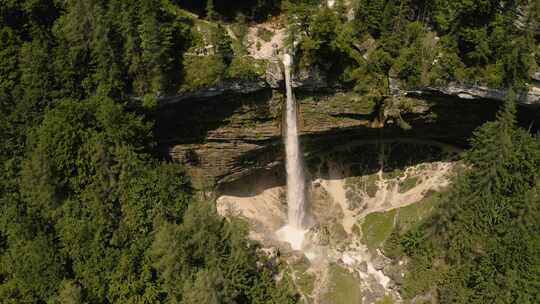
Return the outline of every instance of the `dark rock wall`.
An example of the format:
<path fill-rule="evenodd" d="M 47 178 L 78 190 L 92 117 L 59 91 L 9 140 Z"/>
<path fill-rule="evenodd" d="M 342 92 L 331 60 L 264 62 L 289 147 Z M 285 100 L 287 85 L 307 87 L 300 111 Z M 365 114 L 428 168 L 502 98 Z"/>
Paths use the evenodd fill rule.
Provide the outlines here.
<path fill-rule="evenodd" d="M 281 138 L 281 108 L 284 98 L 280 90 L 263 89 L 246 94 L 227 94 L 205 98 L 192 98 L 160 107 L 155 113 L 157 122 L 155 128 L 160 150 L 164 154 L 186 165 L 193 178 L 195 185 L 200 188 L 211 188 L 218 183 L 232 182 L 258 169 L 269 169 L 281 164 L 283 159 L 283 150 Z M 369 140 L 385 140 L 395 138 L 429 139 L 464 146 L 474 129 L 486 121 L 493 119 L 500 102 L 489 100 L 467 100 L 446 96 L 390 97 L 383 101 L 375 102 L 369 98 L 351 93 L 298 91 L 297 96 L 300 106 L 301 139 L 303 150 L 307 157 L 326 151 L 337 145 Z"/>

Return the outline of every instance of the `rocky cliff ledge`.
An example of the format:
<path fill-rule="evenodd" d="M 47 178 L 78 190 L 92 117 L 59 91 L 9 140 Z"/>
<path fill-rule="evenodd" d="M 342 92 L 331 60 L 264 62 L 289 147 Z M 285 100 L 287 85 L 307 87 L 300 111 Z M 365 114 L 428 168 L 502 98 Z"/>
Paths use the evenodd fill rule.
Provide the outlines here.
<path fill-rule="evenodd" d="M 156 132 L 162 152 L 187 166 L 198 187 L 210 187 L 235 180 L 254 170 L 268 168 L 280 164 L 282 160 L 281 123 L 282 104 L 284 103 L 282 74 L 279 62 L 270 62 L 265 79 L 244 81 L 232 80 L 207 88 L 160 99 L 160 105 L 156 111 Z M 299 102 L 302 146 L 308 156 L 326 150 L 331 146 L 355 141 L 382 140 L 397 138 L 430 139 L 465 145 L 473 130 L 486 121 L 494 118 L 495 112 L 507 92 L 480 86 L 468 86 L 451 84 L 444 88 L 428 87 L 411 91 L 406 91 L 393 88 L 393 95 L 378 97 L 360 95 L 329 86 L 324 76 L 316 70 L 298 72 L 294 81 L 295 91 Z M 540 105 L 540 85 L 530 87 L 529 93 L 520 96 L 520 104 L 525 105 Z"/>
<path fill-rule="evenodd" d="M 482 99 L 503 100 L 507 94 L 507 90 L 495 89 L 479 85 L 468 85 L 455 83 L 451 83 L 444 87 L 427 87 L 416 90 L 406 91 L 404 95 L 425 95 L 440 94 L 457 97 L 463 99 Z M 540 85 L 534 83 L 529 85 L 529 90 L 525 93 L 518 95 L 518 102 L 523 105 L 531 105 L 540 106 Z"/>
<path fill-rule="evenodd" d="M 161 150 L 176 160 L 186 165 L 193 176 L 197 186 L 204 187 L 235 180 L 257 169 L 269 168 L 282 162 L 281 119 L 281 108 L 284 98 L 280 90 L 262 89 L 258 91 L 244 94 L 226 94 L 202 99 L 191 98 L 160 107 L 155 114 L 157 119 L 156 132 Z M 308 92 L 299 90 L 296 95 L 300 105 L 301 142 L 305 153 L 309 156 L 325 150 L 329 147 L 350 142 L 399 138 L 435 139 L 442 141 L 464 144 L 466 139 L 476 127 L 494 117 L 498 102 L 472 102 L 458 98 L 434 96 L 406 97 L 390 97 L 378 103 L 369 98 L 351 93 L 331 91 L 321 92 Z"/>

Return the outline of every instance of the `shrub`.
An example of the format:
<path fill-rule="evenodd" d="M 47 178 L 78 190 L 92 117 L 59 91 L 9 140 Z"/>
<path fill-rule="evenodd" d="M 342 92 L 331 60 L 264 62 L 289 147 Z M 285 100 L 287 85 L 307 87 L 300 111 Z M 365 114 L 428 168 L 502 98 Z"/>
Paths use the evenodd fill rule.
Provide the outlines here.
<path fill-rule="evenodd" d="M 227 72 L 227 76 L 231 78 L 250 79 L 255 79 L 259 77 L 264 73 L 265 69 L 264 61 L 258 61 L 249 57 L 235 57 L 232 61 Z"/>
<path fill-rule="evenodd" d="M 185 82 L 183 88 L 185 90 L 191 90 L 206 86 L 212 85 L 218 82 L 224 77 L 226 70 L 225 62 L 221 56 L 213 55 L 208 56 L 186 56 L 184 59 L 184 78 Z"/>

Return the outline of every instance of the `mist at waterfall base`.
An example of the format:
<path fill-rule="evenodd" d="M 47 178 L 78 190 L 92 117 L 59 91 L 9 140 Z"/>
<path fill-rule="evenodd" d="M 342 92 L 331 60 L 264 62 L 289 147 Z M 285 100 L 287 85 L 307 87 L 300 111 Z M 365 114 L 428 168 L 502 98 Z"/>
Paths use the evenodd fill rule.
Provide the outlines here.
<path fill-rule="evenodd" d="M 276 232 L 278 239 L 289 243 L 294 250 L 300 250 L 307 230 L 304 229 L 305 209 L 305 181 L 303 169 L 302 155 L 300 150 L 297 123 L 297 109 L 292 91 L 290 66 L 293 60 L 289 54 L 285 54 L 283 60 L 285 71 L 286 93 L 286 132 L 285 139 L 286 161 L 287 189 L 288 223 Z"/>

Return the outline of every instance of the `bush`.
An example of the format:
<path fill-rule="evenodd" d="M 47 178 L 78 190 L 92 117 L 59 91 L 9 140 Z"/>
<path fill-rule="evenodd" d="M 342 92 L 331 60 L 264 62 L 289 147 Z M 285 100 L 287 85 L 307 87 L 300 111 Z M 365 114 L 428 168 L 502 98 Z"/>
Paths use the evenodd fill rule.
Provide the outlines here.
<path fill-rule="evenodd" d="M 225 76 L 226 68 L 226 64 L 221 56 L 213 55 L 208 56 L 186 56 L 184 59 L 184 81 L 183 90 L 187 91 L 214 84 L 221 80 Z"/>
<path fill-rule="evenodd" d="M 247 34 L 249 30 L 248 26 L 246 23 L 246 19 L 244 15 L 240 14 L 236 17 L 234 25 L 232 23 L 231 29 L 238 40 L 243 41 L 244 38 Z"/>
<path fill-rule="evenodd" d="M 249 57 L 235 57 L 232 61 L 227 73 L 227 76 L 231 78 L 237 78 L 241 79 L 250 80 L 256 79 L 262 75 L 265 70 L 265 66 L 264 61 L 258 61 Z"/>

